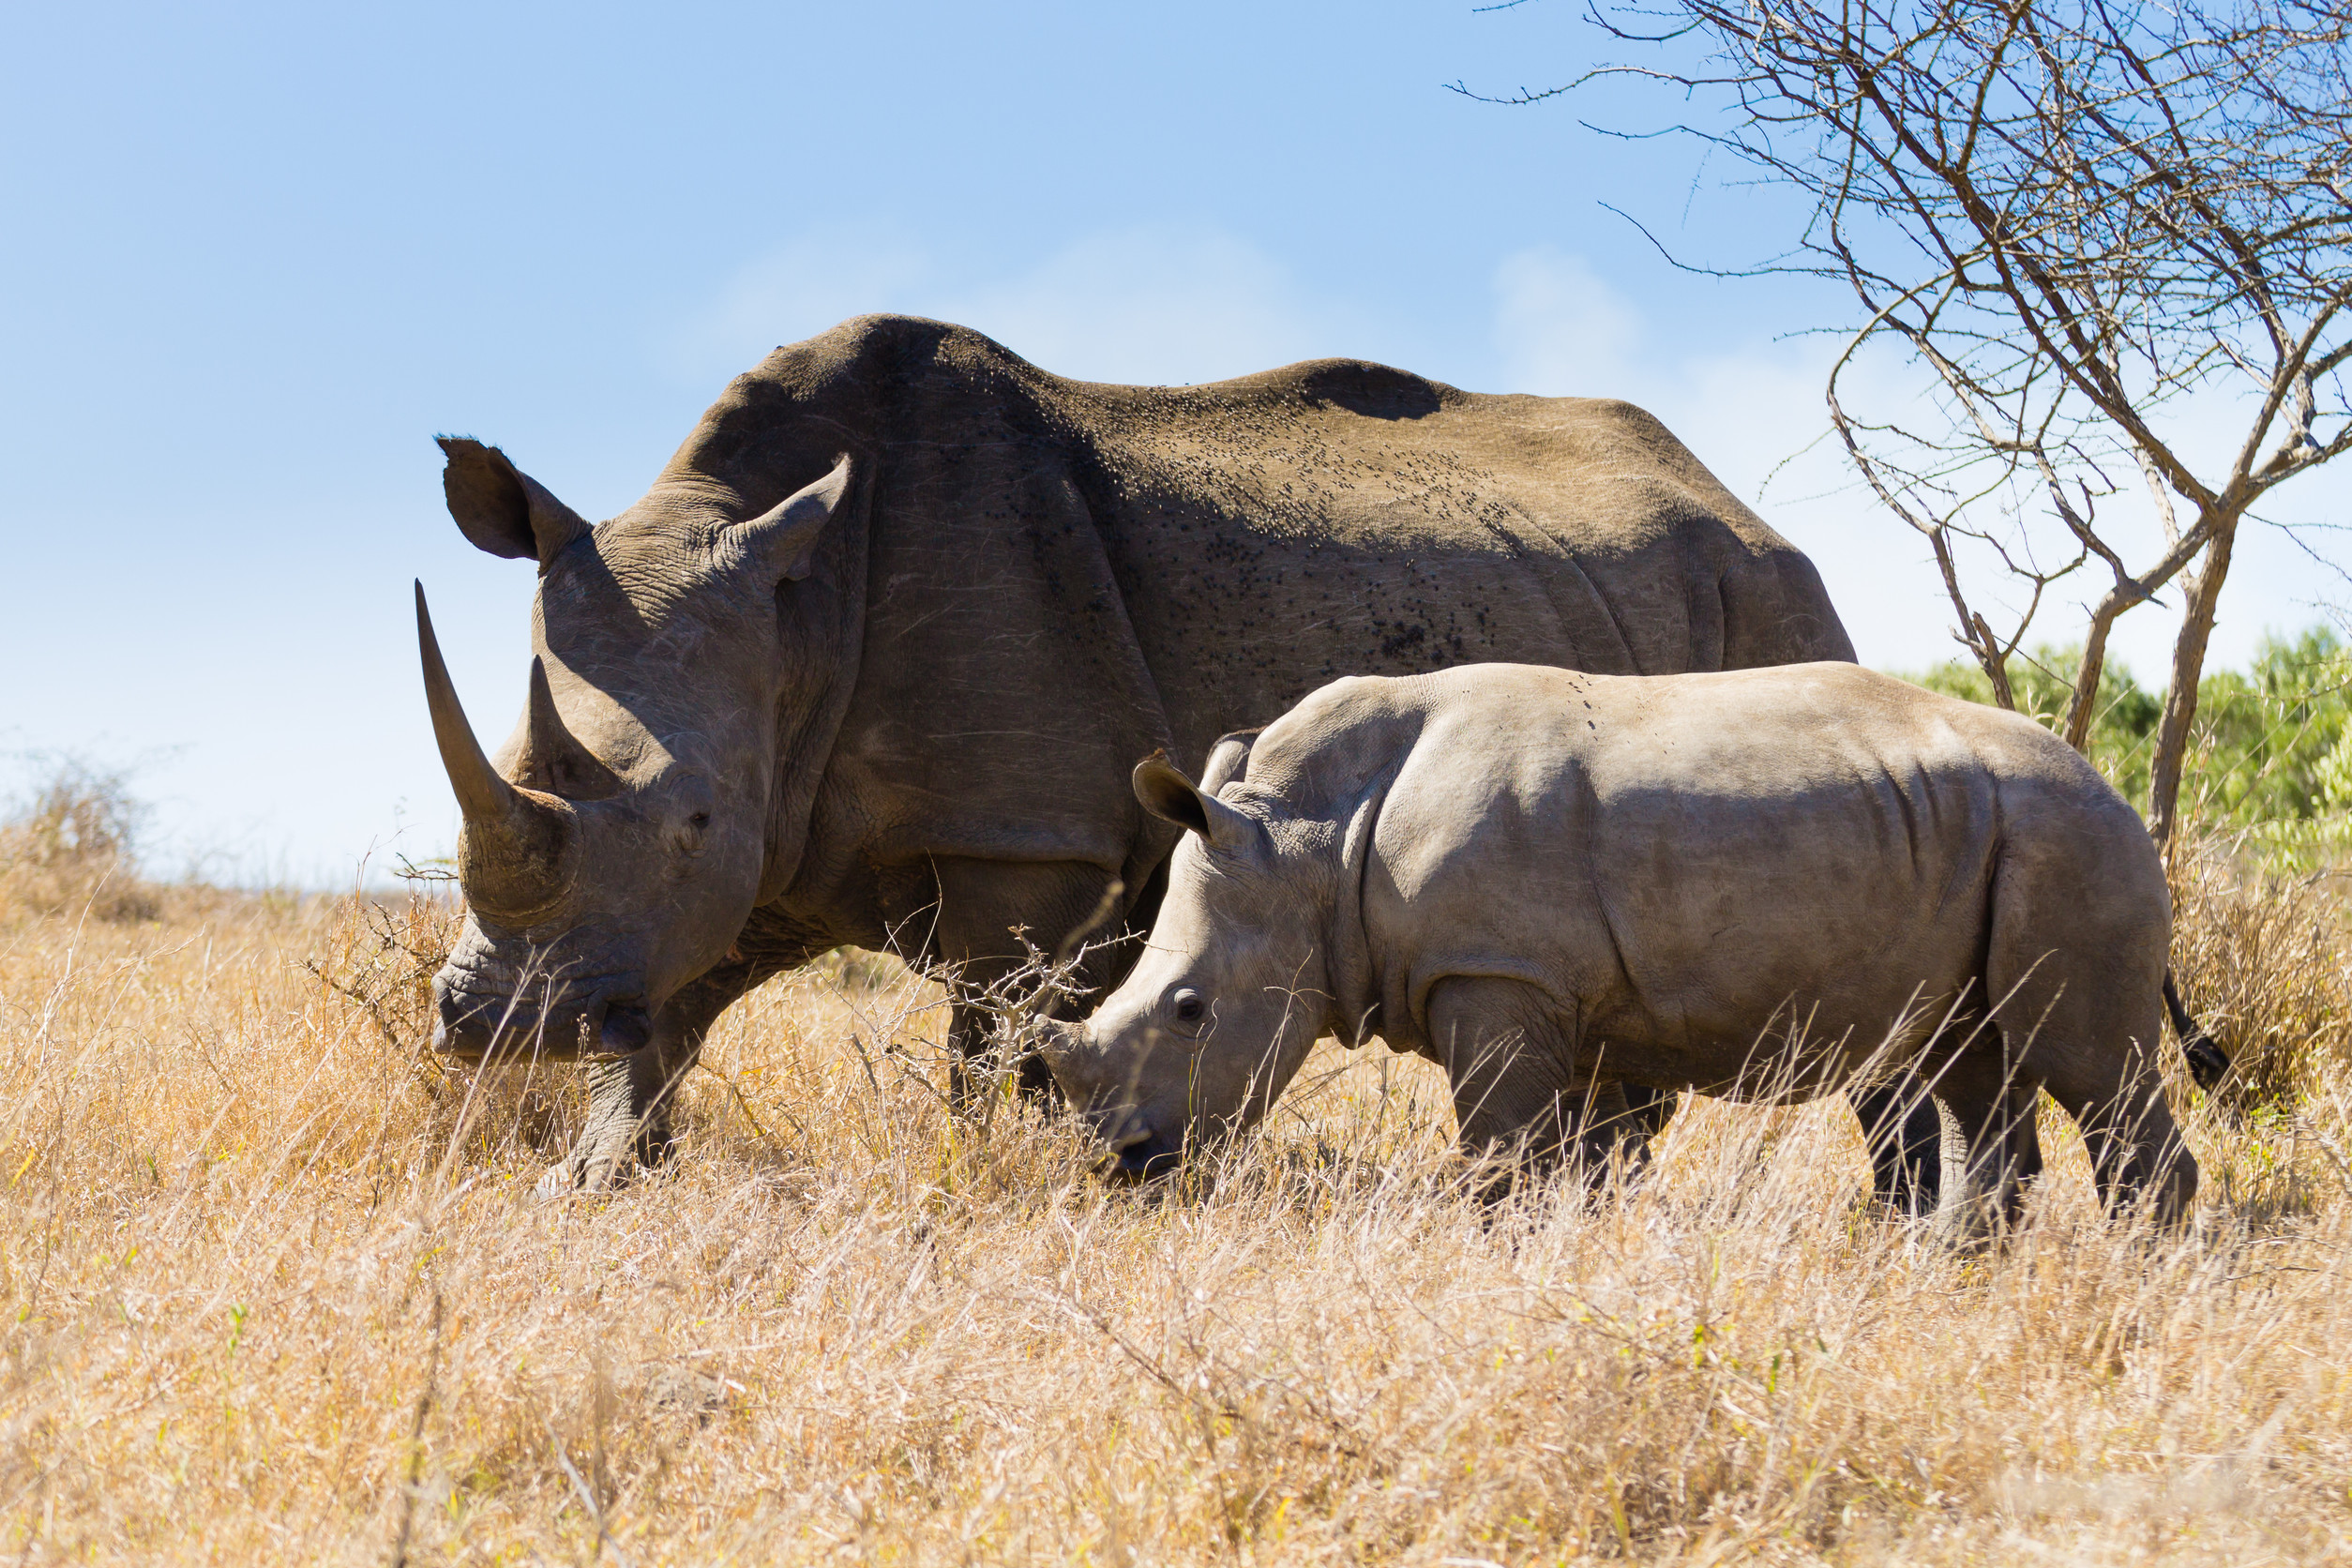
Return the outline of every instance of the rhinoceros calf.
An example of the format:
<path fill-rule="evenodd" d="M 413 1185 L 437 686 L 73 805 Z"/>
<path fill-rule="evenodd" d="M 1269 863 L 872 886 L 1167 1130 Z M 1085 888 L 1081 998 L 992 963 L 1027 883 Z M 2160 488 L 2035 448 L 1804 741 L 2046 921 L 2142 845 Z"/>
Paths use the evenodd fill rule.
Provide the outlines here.
<path fill-rule="evenodd" d="M 1964 1180 L 1947 1183 L 1947 1216 L 2012 1214 L 2039 1162 L 2032 1105 L 2044 1086 L 2086 1131 L 2110 1203 L 2151 1185 L 2162 1215 L 2181 1214 L 2197 1185 L 2155 1069 L 2171 912 L 2158 853 L 2134 813 L 2082 758 L 2033 722 L 1839 663 L 1652 677 L 1601 677 L 1526 665 L 1482 664 L 1405 678 L 1348 678 L 1320 688 L 1259 734 L 1221 742 L 1200 787 L 1157 758 L 1136 768 L 1133 787 L 1148 811 L 1187 829 L 1144 957 L 1084 1025 L 1058 1031 L 1044 1052 L 1060 1081 L 1135 1171 L 1162 1167 L 1203 1137 L 1245 1126 L 1265 1111 L 1323 1033 L 1355 1044 L 1374 1033 L 1447 1070 L 1464 1145 L 1545 1164 L 1594 1147 L 1621 1084 L 1787 1101 L 1833 1091 L 1893 1037 L 1918 1063 L 1968 1148 Z"/>

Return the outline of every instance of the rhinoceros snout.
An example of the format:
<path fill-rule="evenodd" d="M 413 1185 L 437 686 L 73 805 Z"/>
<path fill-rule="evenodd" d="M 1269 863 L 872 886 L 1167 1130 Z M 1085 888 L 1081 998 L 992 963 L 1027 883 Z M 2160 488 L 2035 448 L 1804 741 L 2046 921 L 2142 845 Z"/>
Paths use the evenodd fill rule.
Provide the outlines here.
<path fill-rule="evenodd" d="M 1142 1129 L 1138 1129 L 1127 1134 L 1119 1145 L 1112 1168 L 1118 1176 L 1141 1180 L 1166 1175 L 1175 1170 L 1182 1162 L 1182 1150 L 1180 1142 L 1162 1134 Z"/>
<path fill-rule="evenodd" d="M 526 997 L 470 990 L 437 980 L 434 989 L 437 1008 L 431 1045 L 437 1052 L 457 1057 L 485 1058 L 493 1052 L 566 1057 L 631 1054 L 650 1043 L 653 1033 L 649 1012 L 638 996 L 609 990 L 577 992 L 557 998 L 543 1008 Z"/>

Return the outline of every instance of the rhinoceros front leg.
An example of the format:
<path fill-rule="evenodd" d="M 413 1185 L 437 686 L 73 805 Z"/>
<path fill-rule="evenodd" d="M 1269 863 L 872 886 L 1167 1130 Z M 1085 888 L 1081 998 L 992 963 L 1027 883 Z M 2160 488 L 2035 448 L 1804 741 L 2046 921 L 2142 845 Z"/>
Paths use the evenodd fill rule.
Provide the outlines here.
<path fill-rule="evenodd" d="M 1096 943 L 1123 930 L 1126 901 L 1118 877 L 1099 867 L 1079 862 L 1006 863 L 944 858 L 933 863 L 941 901 L 929 956 L 948 968 L 951 1003 L 949 1028 L 957 1097 L 969 1097 L 986 1088 L 982 1076 L 970 1070 L 992 1047 L 1001 1006 L 989 1000 L 991 990 L 1033 960 L 1017 930 L 1039 952 L 1053 956 L 1076 934 L 1082 942 Z M 1075 982 L 1095 999 L 1133 960 L 1137 945 L 1097 945 L 1080 961 Z M 1050 1101 L 1058 1093 L 1045 1062 L 1032 1055 L 1018 1065 L 1018 1084 L 1023 1094 Z M 1083 1010 L 1058 1006 L 1056 1017 Z"/>
<path fill-rule="evenodd" d="M 603 1192 L 619 1184 L 639 1164 L 653 1165 L 666 1157 L 671 1138 L 669 1111 L 672 1078 L 664 1068 L 657 1048 L 651 1045 L 628 1056 L 590 1060 L 584 1068 L 589 1093 L 589 1110 L 582 1133 L 568 1154 L 539 1182 L 542 1197 Z"/>
<path fill-rule="evenodd" d="M 1432 990 L 1428 1012 L 1433 1054 L 1448 1075 L 1463 1150 L 1473 1157 L 1500 1162 L 1480 1190 L 1491 1201 L 1508 1193 L 1517 1174 L 1542 1175 L 1574 1160 L 1592 1181 L 1605 1176 L 1613 1156 L 1622 1153 L 1639 1160 L 1647 1144 L 1622 1085 L 1613 1078 L 1592 1082 L 1576 1071 L 1576 1042 L 1549 999 L 1522 982 L 1494 977 L 1463 977 L 1441 982 Z"/>
<path fill-rule="evenodd" d="M 608 1192 L 641 1168 L 656 1167 L 667 1159 L 673 1146 L 671 1109 L 679 1084 L 693 1067 L 710 1026 L 755 983 L 750 965 L 731 962 L 683 988 L 654 1018 L 652 1042 L 630 1055 L 591 1060 L 584 1065 L 590 1097 L 586 1125 L 572 1150 L 537 1184 L 541 1197 Z"/>

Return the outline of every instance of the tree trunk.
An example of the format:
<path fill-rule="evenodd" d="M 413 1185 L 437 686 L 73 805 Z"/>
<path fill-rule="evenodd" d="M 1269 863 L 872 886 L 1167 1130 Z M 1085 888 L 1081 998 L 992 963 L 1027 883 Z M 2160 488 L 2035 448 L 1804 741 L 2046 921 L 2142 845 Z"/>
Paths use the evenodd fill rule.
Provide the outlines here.
<path fill-rule="evenodd" d="M 2169 686 L 2158 731 L 2152 764 L 2148 821 L 2150 833 L 2160 846 L 2167 845 L 2175 824 L 2183 766 L 2198 701 L 2198 688 L 2219 594 L 2226 579 L 2239 519 L 2233 516 L 2216 520 L 2202 566 L 2190 588 L 2175 647 Z"/>

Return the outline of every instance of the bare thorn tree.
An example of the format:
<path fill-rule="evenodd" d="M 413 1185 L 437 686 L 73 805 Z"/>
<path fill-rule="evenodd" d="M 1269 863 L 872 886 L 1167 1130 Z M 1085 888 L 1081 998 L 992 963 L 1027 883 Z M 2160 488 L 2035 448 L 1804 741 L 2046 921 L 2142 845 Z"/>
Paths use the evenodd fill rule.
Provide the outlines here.
<path fill-rule="evenodd" d="M 1655 45 L 1665 65 L 1609 65 L 1564 87 L 1500 100 L 1531 102 L 1609 74 L 1646 77 L 1731 110 L 1723 128 L 1681 125 L 1811 202 L 1797 245 L 1766 269 L 1810 273 L 1847 284 L 1861 306 L 1827 387 L 1830 419 L 1871 491 L 1928 542 L 1959 621 L 1958 637 L 2011 706 L 2007 665 L 2058 582 L 2087 567 L 2098 577 L 2062 732 L 2079 749 L 2088 742 L 2112 625 L 2180 577 L 2184 602 L 2154 757 L 2149 826 L 2161 842 L 2171 833 L 2209 636 L 2240 524 L 2271 490 L 2352 447 L 2352 417 L 2341 373 L 2352 350 L 2345 308 L 2352 295 L 2352 100 L 2345 8 L 2242 0 L 2215 7 L 2070 0 L 1655 0 L 1590 12 L 1620 40 Z M 1934 389 L 1916 427 L 1886 410 L 1921 404 L 1856 371 L 1887 365 L 1890 347 Z M 1998 594 L 2013 624 L 1998 632 L 1979 606 Z"/>

